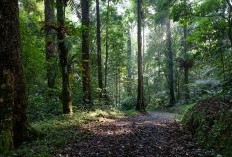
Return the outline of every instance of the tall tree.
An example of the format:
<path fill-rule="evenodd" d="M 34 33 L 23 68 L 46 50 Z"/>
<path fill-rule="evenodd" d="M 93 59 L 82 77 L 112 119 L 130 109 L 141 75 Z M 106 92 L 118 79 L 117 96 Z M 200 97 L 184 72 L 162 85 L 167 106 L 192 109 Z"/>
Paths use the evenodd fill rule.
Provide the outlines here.
<path fill-rule="evenodd" d="M 107 81 L 108 69 L 108 65 L 109 51 L 108 53 L 109 49 L 109 44 L 108 42 L 109 38 L 108 40 L 109 28 L 109 6 L 110 0 L 107 1 L 107 6 L 106 21 L 106 31 L 105 44 L 105 48 L 106 52 L 104 53 L 106 53 L 105 66 L 105 81 L 104 79 L 105 83 L 105 93 L 106 95 Z"/>
<path fill-rule="evenodd" d="M 132 94 L 132 60 L 131 62 L 132 58 L 132 49 L 131 40 L 131 36 L 130 31 L 128 31 L 127 42 L 127 92 L 128 96 L 131 96 Z"/>
<path fill-rule="evenodd" d="M 190 95 L 188 86 L 189 80 L 189 70 L 190 66 L 184 66 L 184 87 L 185 85 L 184 89 L 185 99 L 186 103 L 190 98 Z M 187 38 L 188 30 L 187 25 L 184 25 L 183 32 L 184 36 L 183 37 L 183 52 L 185 65 L 189 65 L 188 62 L 189 62 L 188 59 L 187 50 L 188 52 Z"/>
<path fill-rule="evenodd" d="M 174 74 L 173 65 L 173 56 L 172 45 L 171 28 L 170 19 L 166 18 L 165 24 L 166 26 L 166 32 L 167 30 L 166 34 L 167 48 L 166 54 L 167 58 L 167 63 L 168 77 L 169 93 L 169 106 L 173 106 L 174 105 L 176 100 L 175 101 L 174 86 L 174 77 L 173 72 Z"/>
<path fill-rule="evenodd" d="M 66 38 L 65 19 L 65 7 L 66 5 L 64 1 L 62 0 L 57 0 L 57 20 L 59 25 L 57 31 L 58 44 L 59 54 L 60 63 L 62 75 L 62 93 L 61 97 L 63 105 L 63 112 L 64 114 L 68 114 L 72 113 L 72 102 L 70 84 L 70 73 L 69 68 L 70 70 L 70 66 L 68 63 L 68 49 L 66 46 L 65 42 Z"/>
<path fill-rule="evenodd" d="M 155 8 L 157 13 L 155 17 L 156 22 L 166 26 L 166 50 L 167 68 L 167 78 L 169 94 L 169 106 L 173 106 L 175 104 L 176 100 L 175 101 L 174 84 L 174 69 L 173 64 L 174 66 L 173 59 L 172 42 L 171 25 L 169 17 L 170 15 L 170 8 L 173 4 L 174 1 L 172 0 L 158 0 L 156 1 L 155 2 Z"/>
<path fill-rule="evenodd" d="M 99 4 L 99 0 L 96 0 L 96 8 L 97 24 L 97 56 L 98 72 L 98 86 L 100 89 L 101 90 L 100 97 L 102 97 L 103 87 L 103 83 L 102 68 L 102 62 L 101 47 L 101 34 L 100 27 L 101 29 L 100 20 L 100 15 Z"/>
<path fill-rule="evenodd" d="M 27 102 L 26 86 L 25 85 L 21 59 L 21 51 L 19 23 L 19 17 L 18 0 L 10 0 L 8 1 L 0 1 L 0 38 L 1 38 L 0 45 L 0 151 L 8 150 L 14 147 L 19 147 L 25 139 L 27 122 L 26 110 Z"/>
<path fill-rule="evenodd" d="M 137 17 L 138 27 L 137 25 L 138 29 L 138 33 L 137 37 L 138 47 L 138 78 L 137 98 L 136 110 L 141 111 L 139 112 L 144 112 L 145 110 L 144 100 L 143 91 L 143 79 L 142 62 L 142 49 L 141 32 L 141 16 L 142 12 L 141 11 L 141 2 L 142 4 L 141 0 L 137 0 Z"/>
<path fill-rule="evenodd" d="M 188 86 L 189 80 L 189 70 L 192 66 L 192 64 L 190 60 L 189 61 L 188 48 L 187 38 L 188 34 L 188 26 L 190 22 L 191 24 L 192 11 L 192 7 L 188 0 L 182 0 L 178 2 L 176 0 L 176 4 L 175 4 L 172 9 L 171 16 L 174 21 L 178 21 L 183 27 L 183 46 L 182 51 L 183 57 L 181 61 L 181 68 L 185 69 L 184 70 L 184 98 L 186 102 L 190 99 L 190 94 Z"/>
<path fill-rule="evenodd" d="M 47 70 L 47 79 L 48 87 L 50 88 L 54 88 L 55 84 L 56 72 L 57 74 L 56 69 L 57 64 L 56 61 L 56 44 L 55 39 L 56 41 L 56 35 L 54 30 L 49 27 L 55 24 L 55 17 L 54 0 L 45 0 L 44 2 L 45 10 L 44 8 L 45 18 L 45 42 L 46 52 Z"/>
<path fill-rule="evenodd" d="M 83 68 L 82 72 L 83 90 L 83 100 L 84 104 L 88 106 L 92 103 L 91 96 L 90 79 L 90 69 L 89 64 L 90 60 L 89 53 L 89 35 L 90 29 L 89 8 L 89 0 L 81 0 L 82 16 L 82 68 Z"/>

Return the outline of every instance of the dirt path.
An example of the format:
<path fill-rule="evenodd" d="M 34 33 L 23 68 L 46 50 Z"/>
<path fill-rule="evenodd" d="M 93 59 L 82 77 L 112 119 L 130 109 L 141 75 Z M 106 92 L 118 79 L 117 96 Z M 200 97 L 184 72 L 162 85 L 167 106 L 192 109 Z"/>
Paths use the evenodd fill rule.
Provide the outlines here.
<path fill-rule="evenodd" d="M 175 114 L 168 113 L 162 112 L 150 112 L 146 115 L 140 115 L 129 117 L 124 117 L 120 119 L 116 120 L 108 119 L 104 118 L 100 119 L 100 123 L 87 124 L 84 128 L 85 131 L 89 133 L 88 137 L 81 140 L 77 140 L 73 143 L 67 146 L 64 150 L 60 150 L 53 156 L 66 157 L 106 157 L 110 156 L 115 157 L 162 157 L 171 156 L 169 157 L 202 156 L 214 156 L 212 151 L 208 151 L 201 149 L 192 139 L 192 135 L 182 129 L 181 125 L 175 122 Z"/>

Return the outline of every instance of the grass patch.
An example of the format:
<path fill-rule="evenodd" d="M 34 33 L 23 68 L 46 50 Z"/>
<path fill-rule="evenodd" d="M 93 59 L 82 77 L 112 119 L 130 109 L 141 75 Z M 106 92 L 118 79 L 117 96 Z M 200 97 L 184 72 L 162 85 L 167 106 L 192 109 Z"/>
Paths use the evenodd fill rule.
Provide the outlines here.
<path fill-rule="evenodd" d="M 91 122 L 99 122 L 99 119 L 103 117 L 105 118 L 114 119 L 124 115 L 130 115 L 134 112 L 130 111 L 126 113 L 115 109 L 108 109 L 104 110 L 96 109 L 95 111 L 87 112 L 76 112 L 72 115 L 61 115 L 51 118 L 51 119 L 33 123 L 31 125 L 34 129 L 40 133 L 37 139 L 33 140 L 32 142 L 24 143 L 19 149 L 6 153 L 2 156 L 12 156 L 35 157 L 48 157 L 53 156 L 55 150 L 61 149 L 78 139 L 88 138 L 88 132 L 82 129 L 83 124 Z"/>
<path fill-rule="evenodd" d="M 175 113 L 176 115 L 176 117 L 175 117 L 177 121 L 182 121 L 184 114 L 196 104 L 194 103 L 190 103 L 186 104 L 178 104 L 175 106 L 169 108 L 165 108 L 163 109 L 167 112 Z"/>
<path fill-rule="evenodd" d="M 121 110 L 121 113 L 126 116 L 131 116 L 139 114 L 135 109 L 131 109 L 129 110 Z"/>

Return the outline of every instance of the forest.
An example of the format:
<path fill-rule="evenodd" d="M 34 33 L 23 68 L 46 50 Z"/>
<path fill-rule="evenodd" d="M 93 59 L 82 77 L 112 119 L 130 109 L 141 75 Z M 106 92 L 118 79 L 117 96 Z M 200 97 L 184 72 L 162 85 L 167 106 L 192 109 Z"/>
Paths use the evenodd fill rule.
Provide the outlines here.
<path fill-rule="evenodd" d="M 226 0 L 0 0 L 0 157 L 92 157 L 117 156 L 181 157 L 232 157 L 232 0 Z"/>

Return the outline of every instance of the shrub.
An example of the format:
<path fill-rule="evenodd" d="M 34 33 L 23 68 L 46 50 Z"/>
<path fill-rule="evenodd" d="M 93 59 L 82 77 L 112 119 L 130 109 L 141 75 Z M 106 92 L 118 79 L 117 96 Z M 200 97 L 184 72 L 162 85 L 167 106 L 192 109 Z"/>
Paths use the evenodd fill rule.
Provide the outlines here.
<path fill-rule="evenodd" d="M 121 106 L 121 108 L 124 110 L 129 110 L 134 108 L 136 104 L 136 98 L 132 97 L 127 97 L 122 101 Z"/>
<path fill-rule="evenodd" d="M 231 101 L 227 100 L 219 99 L 204 99 L 206 100 L 199 101 L 196 105 L 186 112 L 186 113 L 183 118 L 183 121 L 185 128 L 191 131 L 193 135 L 195 135 L 199 143 L 200 143 L 204 146 L 208 147 L 213 148 L 219 152 L 221 154 L 225 156 L 232 156 L 232 121 L 232 108 Z"/>

